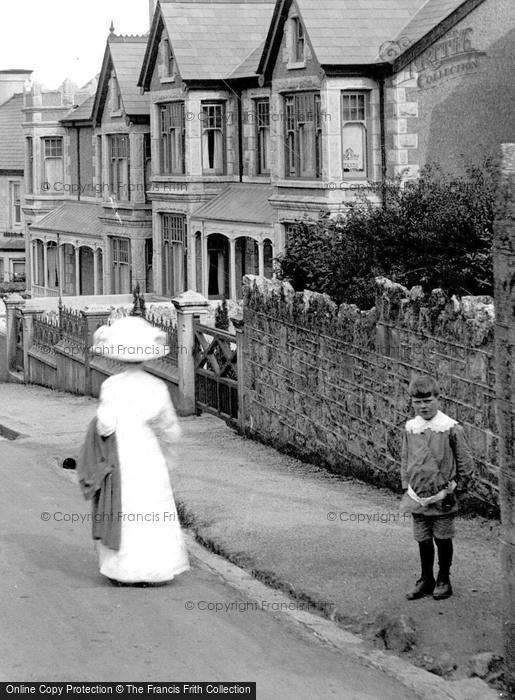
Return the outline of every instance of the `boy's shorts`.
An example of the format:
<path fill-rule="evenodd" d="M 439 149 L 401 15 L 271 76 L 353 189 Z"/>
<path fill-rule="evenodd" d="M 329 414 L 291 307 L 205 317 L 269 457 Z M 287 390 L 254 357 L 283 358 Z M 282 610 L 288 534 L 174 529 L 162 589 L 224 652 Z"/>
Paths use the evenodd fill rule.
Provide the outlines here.
<path fill-rule="evenodd" d="M 417 514 L 412 514 L 413 522 L 414 539 L 418 542 L 420 542 L 434 538 L 441 539 L 449 539 L 455 536 L 455 514 L 432 516 L 428 516 Z"/>

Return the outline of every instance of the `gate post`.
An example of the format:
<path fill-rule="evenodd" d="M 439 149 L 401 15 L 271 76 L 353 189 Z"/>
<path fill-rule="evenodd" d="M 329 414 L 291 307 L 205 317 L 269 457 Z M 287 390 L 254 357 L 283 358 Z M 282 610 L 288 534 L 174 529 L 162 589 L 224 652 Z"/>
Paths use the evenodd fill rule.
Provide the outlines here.
<path fill-rule="evenodd" d="M 231 318 L 231 321 L 234 327 L 236 335 L 237 359 L 238 402 L 238 426 L 241 433 L 245 433 L 246 418 L 245 411 L 246 407 L 245 388 L 244 355 L 244 323 L 243 319 Z"/>
<path fill-rule="evenodd" d="M 34 329 L 33 322 L 35 316 L 40 315 L 43 311 L 40 309 L 31 308 L 29 309 L 23 309 L 22 313 L 23 321 L 23 364 L 24 382 L 28 384 L 31 380 L 30 371 L 30 364 L 29 351 L 32 346 Z"/>
<path fill-rule="evenodd" d="M 205 315 L 209 306 L 208 302 L 200 293 L 189 290 L 172 299 L 177 312 L 177 335 L 178 357 L 178 393 L 179 397 L 177 411 L 182 416 L 196 414 L 195 390 L 194 329 L 194 316 Z"/>
<path fill-rule="evenodd" d="M 17 381 L 16 377 L 12 377 L 10 373 L 16 371 L 16 355 L 17 349 L 16 345 L 17 339 L 17 309 L 22 309 L 26 302 L 20 294 L 14 293 L 4 299 L 6 310 L 6 368 L 8 380 Z"/>

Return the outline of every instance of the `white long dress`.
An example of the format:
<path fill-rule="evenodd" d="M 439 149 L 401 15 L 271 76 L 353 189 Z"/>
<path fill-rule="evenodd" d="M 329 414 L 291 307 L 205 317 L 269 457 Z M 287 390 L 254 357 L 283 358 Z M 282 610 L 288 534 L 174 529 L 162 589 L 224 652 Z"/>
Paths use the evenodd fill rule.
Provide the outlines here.
<path fill-rule="evenodd" d="M 121 522 L 121 546 L 117 552 L 97 541 L 97 547 L 101 574 L 124 583 L 148 582 L 153 583 L 168 581 L 189 568 L 188 556 L 172 492 L 165 453 L 170 463 L 170 445 L 181 437 L 181 430 L 165 384 L 141 369 L 130 367 L 127 371 L 109 378 L 102 385 L 97 416 L 97 428 L 100 435 L 116 434 L 120 467 L 122 512 L 119 517 Z"/>

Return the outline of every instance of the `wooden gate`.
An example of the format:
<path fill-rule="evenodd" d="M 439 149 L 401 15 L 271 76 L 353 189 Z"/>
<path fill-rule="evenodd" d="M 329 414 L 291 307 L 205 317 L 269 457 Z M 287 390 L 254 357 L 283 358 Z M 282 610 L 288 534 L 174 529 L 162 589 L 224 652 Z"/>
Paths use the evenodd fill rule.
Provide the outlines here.
<path fill-rule="evenodd" d="M 15 316 L 15 368 L 14 366 L 15 371 L 23 372 L 24 368 L 23 334 L 23 318 L 21 309 L 16 309 Z"/>
<path fill-rule="evenodd" d="M 194 346 L 195 368 L 195 396 L 197 408 L 218 416 L 230 424 L 236 424 L 238 420 L 238 396 L 236 335 L 195 322 L 194 326 L 195 340 Z"/>

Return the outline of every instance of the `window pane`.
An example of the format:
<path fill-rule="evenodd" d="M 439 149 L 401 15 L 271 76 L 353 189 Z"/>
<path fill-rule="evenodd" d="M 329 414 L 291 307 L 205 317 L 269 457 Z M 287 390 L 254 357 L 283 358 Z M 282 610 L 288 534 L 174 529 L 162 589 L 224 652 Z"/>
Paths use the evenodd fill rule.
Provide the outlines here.
<path fill-rule="evenodd" d="M 351 172 L 364 173 L 366 168 L 365 127 L 361 124 L 355 124 L 349 123 L 344 126 L 342 134 L 343 156 L 343 168 L 344 172 Z"/>

